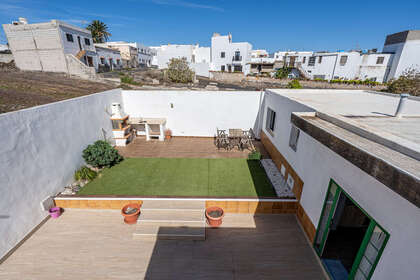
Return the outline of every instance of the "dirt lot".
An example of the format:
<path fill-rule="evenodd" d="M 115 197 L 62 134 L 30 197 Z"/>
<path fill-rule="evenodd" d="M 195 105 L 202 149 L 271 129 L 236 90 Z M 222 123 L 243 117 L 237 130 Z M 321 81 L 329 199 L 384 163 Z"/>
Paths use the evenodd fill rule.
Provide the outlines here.
<path fill-rule="evenodd" d="M 90 94 L 116 88 L 116 85 L 71 78 L 63 74 L 56 73 L 34 72 L 28 72 L 18 71 L 10 68 L 5 69 L 0 69 L 0 113 L 3 113 L 62 100 Z"/>

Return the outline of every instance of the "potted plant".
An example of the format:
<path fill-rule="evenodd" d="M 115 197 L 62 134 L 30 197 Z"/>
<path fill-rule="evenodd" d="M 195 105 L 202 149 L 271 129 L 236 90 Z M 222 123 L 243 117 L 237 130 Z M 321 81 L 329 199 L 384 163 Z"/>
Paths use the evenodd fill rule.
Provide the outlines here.
<path fill-rule="evenodd" d="M 172 131 L 170 129 L 166 129 L 164 133 L 165 135 L 165 139 L 170 140 L 172 136 Z"/>
<path fill-rule="evenodd" d="M 49 209 L 49 213 L 51 217 L 52 218 L 56 219 L 57 218 L 61 215 L 61 208 L 59 207 L 53 207 Z"/>
<path fill-rule="evenodd" d="M 207 223 L 212 227 L 218 227 L 222 224 L 222 220 L 224 215 L 224 211 L 222 208 L 215 206 L 211 207 L 208 207 L 205 212 L 206 217 L 207 219 Z"/>
<path fill-rule="evenodd" d="M 131 203 L 126 205 L 122 208 L 121 213 L 124 217 L 124 222 L 127 224 L 135 224 L 137 221 L 138 217 L 140 213 L 140 204 L 135 203 Z"/>

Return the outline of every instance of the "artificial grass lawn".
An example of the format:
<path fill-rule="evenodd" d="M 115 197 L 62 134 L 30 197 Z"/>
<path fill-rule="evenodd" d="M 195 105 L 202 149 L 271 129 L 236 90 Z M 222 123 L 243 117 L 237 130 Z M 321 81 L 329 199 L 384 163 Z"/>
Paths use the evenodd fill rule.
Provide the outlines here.
<path fill-rule="evenodd" d="M 103 171 L 99 176 L 80 190 L 77 195 L 120 195 L 153 196 L 205 196 L 228 197 L 276 197 L 275 192 L 268 179 L 263 168 L 258 160 L 234 159 L 170 158 L 128 158 L 119 164 Z"/>

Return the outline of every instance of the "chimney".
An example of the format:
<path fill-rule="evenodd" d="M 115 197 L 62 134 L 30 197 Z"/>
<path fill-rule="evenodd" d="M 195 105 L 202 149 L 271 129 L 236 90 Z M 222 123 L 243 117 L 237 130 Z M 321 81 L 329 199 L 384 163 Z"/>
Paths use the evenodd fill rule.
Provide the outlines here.
<path fill-rule="evenodd" d="M 26 18 L 20 17 L 19 16 L 18 20 L 20 24 L 28 24 L 28 22 Z"/>
<path fill-rule="evenodd" d="M 403 112 L 407 102 L 407 100 L 410 95 L 411 94 L 400 94 L 400 98 L 399 102 L 395 115 L 395 117 L 400 118 L 403 116 Z"/>

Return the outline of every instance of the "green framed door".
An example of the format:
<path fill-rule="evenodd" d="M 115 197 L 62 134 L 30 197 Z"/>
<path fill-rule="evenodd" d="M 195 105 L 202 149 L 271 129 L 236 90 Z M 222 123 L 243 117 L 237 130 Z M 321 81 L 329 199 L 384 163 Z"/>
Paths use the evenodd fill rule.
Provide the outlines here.
<path fill-rule="evenodd" d="M 369 225 L 355 259 L 348 277 L 349 280 L 366 280 L 370 279 L 378 263 L 388 241 L 391 235 L 386 231 L 362 208 L 331 178 L 322 211 L 313 245 L 319 257 L 321 258 L 329 232 L 332 220 L 334 216 L 340 195 L 344 195 L 354 203 L 370 220 Z"/>
<path fill-rule="evenodd" d="M 338 185 L 337 186 L 332 180 L 329 185 L 328 191 L 325 200 L 318 226 L 317 231 L 314 242 L 314 247 L 319 256 L 321 256 L 324 248 L 325 242 L 329 232 L 329 228 L 336 209 L 337 203 L 340 193 Z"/>

